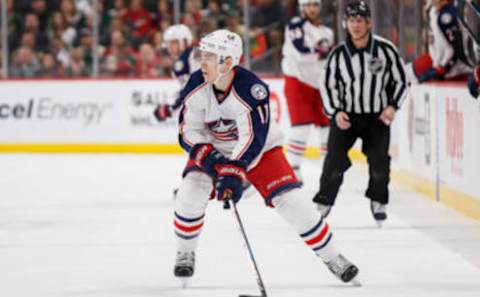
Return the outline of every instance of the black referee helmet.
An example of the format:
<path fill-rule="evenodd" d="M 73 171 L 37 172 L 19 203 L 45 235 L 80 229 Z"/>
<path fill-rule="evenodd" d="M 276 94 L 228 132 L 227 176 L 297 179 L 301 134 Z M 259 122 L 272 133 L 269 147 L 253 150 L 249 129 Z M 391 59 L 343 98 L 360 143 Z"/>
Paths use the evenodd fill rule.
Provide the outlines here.
<path fill-rule="evenodd" d="M 369 7 L 366 1 L 362 0 L 353 0 L 355 1 L 350 1 L 347 5 L 345 11 L 345 16 L 346 18 L 350 17 L 361 16 L 370 18 L 371 16 L 371 12 Z"/>

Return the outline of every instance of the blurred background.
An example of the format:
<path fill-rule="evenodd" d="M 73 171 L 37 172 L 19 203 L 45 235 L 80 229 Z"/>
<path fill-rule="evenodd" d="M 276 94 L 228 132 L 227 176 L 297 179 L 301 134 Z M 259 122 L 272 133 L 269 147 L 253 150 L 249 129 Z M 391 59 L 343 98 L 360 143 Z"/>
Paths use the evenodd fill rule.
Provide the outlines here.
<path fill-rule="evenodd" d="M 1 11 L 1 65 L 3 78 L 128 77 L 148 78 L 169 77 L 172 62 L 163 45 L 163 33 L 171 24 L 182 23 L 190 27 L 197 41 L 204 34 L 218 28 L 227 28 L 244 36 L 246 48 L 244 62 L 246 67 L 265 75 L 277 76 L 281 74 L 280 64 L 285 22 L 298 13 L 297 0 L 172 0 L 2 0 Z M 393 41 L 399 48 L 405 61 L 410 61 L 426 50 L 424 0 L 370 0 L 375 32 Z M 347 0 L 324 0 L 322 6 L 322 21 L 336 32 L 337 41 L 343 39 L 344 31 L 342 27 L 343 9 Z M 477 26 L 475 34 L 480 34 Z"/>
<path fill-rule="evenodd" d="M 218 28 L 227 28 L 242 35 L 246 44 L 244 62 L 246 67 L 266 75 L 279 75 L 284 26 L 290 18 L 298 14 L 298 4 L 295 0 L 154 0 L 1 0 L 1 57 L 2 77 L 63 77 L 169 77 L 172 63 L 163 45 L 163 33 L 168 26 L 182 22 L 191 28 L 197 42 L 203 34 Z M 405 61 L 411 61 L 426 50 L 426 19 L 424 7 L 428 1 L 420 0 L 370 0 L 374 24 L 374 32 L 394 42 L 400 50 Z M 322 4 L 322 21 L 336 32 L 337 41 L 343 39 L 342 14 L 347 0 L 324 0 Z M 478 37 L 480 33 L 478 15 L 471 15 L 469 21 L 472 25 L 469 31 Z M 464 6 L 467 1 L 459 0 L 460 13 L 469 13 L 469 6 Z M 142 66 L 147 63 L 154 65 L 147 70 Z"/>

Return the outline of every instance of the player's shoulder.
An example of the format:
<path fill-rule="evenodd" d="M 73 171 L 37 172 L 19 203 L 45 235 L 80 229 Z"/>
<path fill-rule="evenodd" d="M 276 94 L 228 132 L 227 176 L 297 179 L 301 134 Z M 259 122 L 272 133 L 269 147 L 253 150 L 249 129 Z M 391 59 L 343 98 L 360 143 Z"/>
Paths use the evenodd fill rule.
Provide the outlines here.
<path fill-rule="evenodd" d="M 201 70 L 197 70 L 191 74 L 185 86 L 181 91 L 181 96 L 185 98 L 190 96 L 192 95 L 201 88 L 206 85 L 205 81 L 202 74 Z"/>
<path fill-rule="evenodd" d="M 289 29 L 293 29 L 302 27 L 305 23 L 306 21 L 307 20 L 303 18 L 298 16 L 294 16 L 288 23 L 287 26 Z"/>
<path fill-rule="evenodd" d="M 453 3 L 449 3 L 444 6 L 439 12 L 437 21 L 440 26 L 443 27 L 448 27 L 453 26 L 457 24 L 457 10 Z"/>
<path fill-rule="evenodd" d="M 185 74 L 189 74 L 190 70 L 189 69 L 189 59 L 190 55 L 192 52 L 192 48 L 187 48 L 179 57 L 174 63 L 173 66 L 173 70 L 176 76 L 179 76 Z"/>
<path fill-rule="evenodd" d="M 233 84 L 234 90 L 242 100 L 246 102 L 251 106 L 255 106 L 268 100 L 269 96 L 269 89 L 267 84 L 252 72 L 245 69 L 241 67 L 236 67 L 235 72 L 236 70 L 235 78 Z"/>

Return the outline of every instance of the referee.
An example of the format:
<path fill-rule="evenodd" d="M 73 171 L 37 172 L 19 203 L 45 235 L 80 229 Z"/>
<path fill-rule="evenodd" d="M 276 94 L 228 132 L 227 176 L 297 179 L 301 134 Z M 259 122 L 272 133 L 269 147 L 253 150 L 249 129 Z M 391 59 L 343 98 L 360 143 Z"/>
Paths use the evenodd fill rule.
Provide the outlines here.
<path fill-rule="evenodd" d="M 390 42 L 371 33 L 371 12 L 366 2 L 355 0 L 346 5 L 345 22 L 347 33 L 346 40 L 333 50 L 328 60 L 322 79 L 321 90 L 325 112 L 331 118 L 327 152 L 320 181 L 320 189 L 313 199 L 324 216 L 328 215 L 334 203 L 343 179 L 344 172 L 352 165 L 347 155 L 357 138 L 362 139 L 362 152 L 367 156 L 370 179 L 365 196 L 371 200 L 370 207 L 374 218 L 380 227 L 387 217 L 386 208 L 389 198 L 388 188 L 390 169 L 390 157 L 388 153 L 390 137 L 390 125 L 394 118 L 396 110 L 400 107 L 406 96 L 407 84 L 404 65 L 395 47 Z"/>

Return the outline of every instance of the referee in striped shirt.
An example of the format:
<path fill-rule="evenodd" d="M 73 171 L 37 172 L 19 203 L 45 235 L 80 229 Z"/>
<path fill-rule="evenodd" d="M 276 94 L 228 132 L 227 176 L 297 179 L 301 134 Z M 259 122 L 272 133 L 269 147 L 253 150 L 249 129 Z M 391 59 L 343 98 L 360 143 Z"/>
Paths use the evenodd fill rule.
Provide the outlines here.
<path fill-rule="evenodd" d="M 387 217 L 386 208 L 389 198 L 388 188 L 390 169 L 390 157 L 388 153 L 390 138 L 390 125 L 394 118 L 396 110 L 400 107 L 406 96 L 407 84 L 404 65 L 395 47 L 390 42 L 371 33 L 371 12 L 366 2 L 355 0 L 346 5 L 345 22 L 347 33 L 347 40 L 333 50 L 328 60 L 321 84 L 321 91 L 325 113 L 331 117 L 327 152 L 320 181 L 320 189 L 313 199 L 324 216 L 327 216 L 334 203 L 343 179 L 344 172 L 352 165 L 347 154 L 357 138 L 362 138 L 362 151 L 368 157 L 370 179 L 365 196 L 371 200 L 370 207 L 374 218 L 380 226 Z"/>

